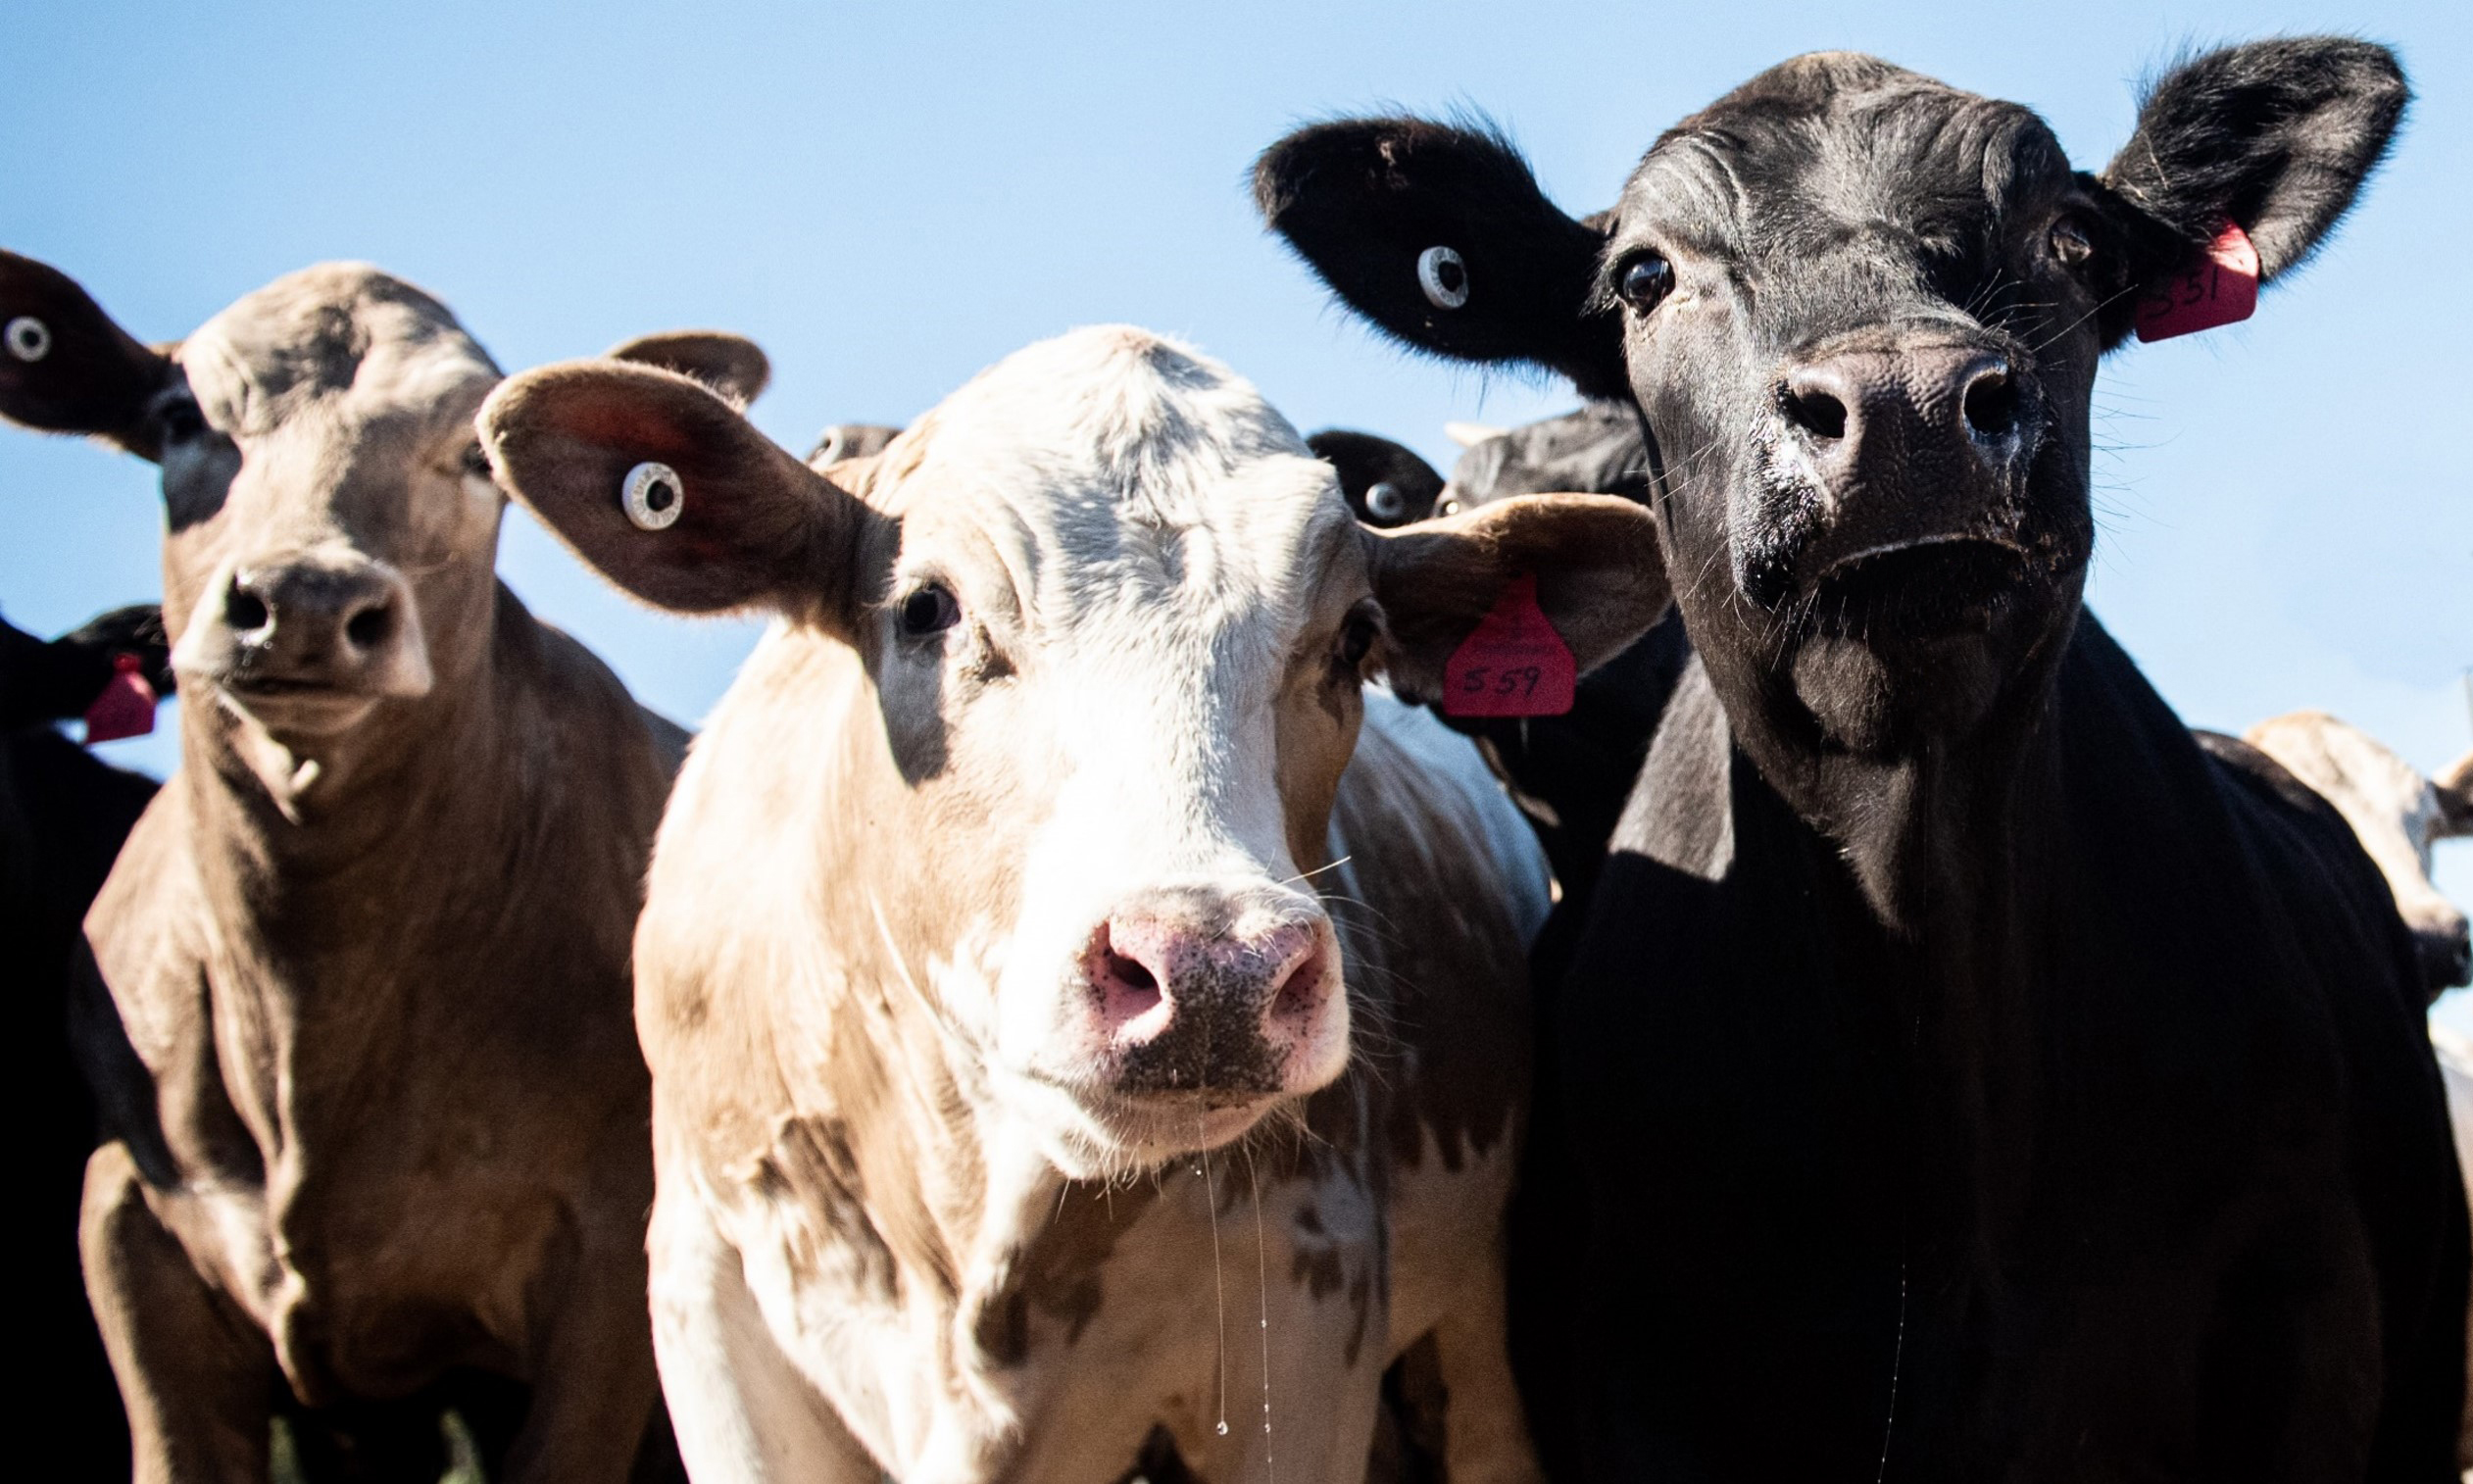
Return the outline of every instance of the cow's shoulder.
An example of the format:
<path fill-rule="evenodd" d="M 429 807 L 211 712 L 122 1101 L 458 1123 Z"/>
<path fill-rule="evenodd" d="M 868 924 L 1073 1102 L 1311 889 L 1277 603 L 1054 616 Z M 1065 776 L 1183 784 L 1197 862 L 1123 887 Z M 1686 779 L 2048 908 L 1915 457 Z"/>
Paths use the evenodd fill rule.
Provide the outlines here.
<path fill-rule="evenodd" d="M 1412 1161 L 1438 1146 L 1446 1164 L 1456 1166 L 1463 1151 L 1482 1154 L 1509 1133 L 1512 1113 L 1525 1095 L 1529 991 L 1526 950 L 1550 905 L 1550 880 L 1535 839 L 1469 741 L 1384 692 L 1370 690 L 1358 750 L 1343 775 L 1332 824 L 1333 866 L 1319 880 L 1350 960 L 1350 994 L 1367 1008 L 1360 1054 L 1394 1091 L 1388 1121 L 1395 1156 Z"/>

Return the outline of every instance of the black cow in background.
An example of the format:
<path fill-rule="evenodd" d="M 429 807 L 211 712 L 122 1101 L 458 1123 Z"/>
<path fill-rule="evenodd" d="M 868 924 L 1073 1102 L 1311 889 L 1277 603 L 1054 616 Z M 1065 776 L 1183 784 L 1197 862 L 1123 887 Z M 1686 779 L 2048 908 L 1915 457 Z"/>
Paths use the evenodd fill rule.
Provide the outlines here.
<path fill-rule="evenodd" d="M 128 657 L 160 696 L 173 688 L 159 610 L 150 605 L 108 613 L 69 635 L 49 643 L 0 620 L 0 946 L 13 1028 L 9 1078 L 35 1119 L 26 1223 L 37 1256 L 18 1286 L 20 1350 L 27 1364 L 16 1393 L 27 1448 L 40 1433 L 47 1476 L 125 1481 L 129 1470 L 126 1429 L 116 1385 L 85 1297 L 77 1245 L 77 1224 L 85 1165 L 97 1143 L 97 1118 L 70 1052 L 72 961 L 82 948 L 81 921 L 128 832 L 157 789 L 152 779 L 105 765 L 60 732 L 55 723 L 82 717 L 118 675 L 117 662 Z"/>
<path fill-rule="evenodd" d="M 2465 1218 L 2410 941 L 2381 879 L 2338 815 L 2257 752 L 2185 729 L 2080 601 L 2091 549 L 2089 397 L 2098 362 L 2162 300 L 2239 283 L 2192 270 L 2253 249 L 2259 280 L 2286 273 L 2327 235 L 2384 153 L 2408 95 L 2392 54 L 2358 41 L 2300 38 L 2233 47 L 2175 66 L 2148 93 L 2134 138 L 2102 175 L 2076 172 L 2036 116 L 1856 55 L 1810 55 L 1766 72 L 1662 136 L 1604 215 L 1564 216 L 1502 139 L 1408 118 L 1318 124 L 1275 145 L 1257 173 L 1264 214 L 1350 305 L 1409 343 L 1455 358 L 1538 363 L 1644 416 L 1664 563 L 1693 650 L 1615 837 L 1568 974 L 1550 987 L 1529 1220 L 1514 1243 L 1515 1346 L 1548 1466 L 1564 1479 L 2450 1479 L 2464 1363 Z"/>

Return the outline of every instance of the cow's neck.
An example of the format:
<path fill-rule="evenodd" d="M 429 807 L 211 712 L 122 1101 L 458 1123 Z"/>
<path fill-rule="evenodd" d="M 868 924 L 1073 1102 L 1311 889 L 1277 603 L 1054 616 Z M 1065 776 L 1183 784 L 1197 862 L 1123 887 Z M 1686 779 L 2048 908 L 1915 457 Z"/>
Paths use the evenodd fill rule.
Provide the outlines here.
<path fill-rule="evenodd" d="M 327 1001 L 349 1001 L 350 1019 L 383 1027 L 387 995 L 413 989 L 397 968 L 438 961 L 422 951 L 432 943 L 471 943 L 509 915 L 503 879 L 469 863 L 505 857 L 509 830 L 528 816 L 519 799 L 525 773 L 508 756 L 526 741 L 520 663 L 510 664 L 511 652 L 526 653 L 531 619 L 502 589 L 478 658 L 467 669 L 442 671 L 431 696 L 371 716 L 348 749 L 272 752 L 265 736 L 230 715 L 184 726 L 180 787 L 223 961 L 246 969 L 219 976 L 219 992 L 268 1000 L 258 1013 L 296 1026 Z M 288 793 L 268 783 L 287 770 L 313 769 L 303 787 Z"/>
<path fill-rule="evenodd" d="M 2053 860 L 2052 831 L 2063 827 L 2055 679 L 2073 625 L 2063 623 L 1983 720 L 1964 739 L 1935 739 L 1893 757 L 1856 757 L 1819 742 L 1816 729 L 1752 683 L 1730 687 L 1722 663 L 1709 666 L 1733 743 L 1843 866 L 1849 903 L 1827 915 L 1841 962 L 1873 964 L 1905 1046 L 1908 1117 L 1925 1225 L 1978 1254 L 2020 1214 L 2022 1151 L 2033 1147 L 2035 1085 L 2032 1027 L 2041 959 L 2034 946 L 2045 894 L 2039 871 Z M 1943 1254 L 1950 1261 L 1968 1262 L 1964 1250 Z"/>

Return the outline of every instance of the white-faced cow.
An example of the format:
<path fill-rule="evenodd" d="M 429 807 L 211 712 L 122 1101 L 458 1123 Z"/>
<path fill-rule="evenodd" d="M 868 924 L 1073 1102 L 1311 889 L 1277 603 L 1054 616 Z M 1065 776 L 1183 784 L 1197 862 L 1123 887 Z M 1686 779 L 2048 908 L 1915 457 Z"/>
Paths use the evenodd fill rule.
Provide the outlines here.
<path fill-rule="evenodd" d="M 1408 118 L 1342 122 L 1301 130 L 1265 154 L 1257 180 L 1267 217 L 1346 301 L 1396 336 L 1447 356 L 1538 363 L 1641 410 L 1652 450 L 1651 505 L 1695 660 L 1663 713 L 1566 977 L 1548 993 L 1540 1085 L 1559 1140 L 1541 1175 L 1552 1241 L 1515 1252 L 1515 1349 L 1548 1465 L 1578 1479 L 2448 1479 L 2462 1393 L 2466 1220 L 2410 942 L 2376 872 L 2336 813 L 2243 744 L 2193 738 L 2081 604 L 2091 545 L 2089 398 L 2100 357 L 2144 322 L 2151 335 L 2241 311 L 2245 268 L 2272 282 L 2326 237 L 2385 150 L 2408 94 L 2394 57 L 2364 42 L 2291 38 L 2196 56 L 2154 82 L 2131 142 L 2101 174 L 2075 171 L 2037 116 L 1855 54 L 1812 54 L 1765 72 L 1659 137 L 1608 211 L 1581 222 L 1554 208 L 1501 139 Z"/>
<path fill-rule="evenodd" d="M 2324 712 L 2303 711 L 2273 718 L 2250 727 L 2244 739 L 2275 760 L 2337 808 L 2387 880 L 2400 915 L 2414 935 L 2429 996 L 2473 982 L 2473 942 L 2465 913 L 2441 894 L 2431 879 L 2433 847 L 2439 840 L 2473 835 L 2473 754 L 2457 762 L 2440 781 L 2433 781 L 2373 737 Z"/>
<path fill-rule="evenodd" d="M 287 1412 L 306 1472 L 435 1479 L 443 1466 L 439 1409 L 460 1409 L 499 1479 L 621 1479 L 657 1412 L 641 1248 L 651 1185 L 648 1078 L 631 1034 L 629 942 L 649 843 L 682 741 L 576 642 L 535 620 L 492 573 L 503 505 L 470 422 L 500 374 L 445 308 L 415 287 L 361 265 L 315 267 L 246 296 L 167 351 L 139 345 L 56 270 L 0 254 L 0 322 L 38 354 L 0 368 L 0 415 L 38 428 L 97 434 L 162 466 L 165 616 L 185 699 L 181 767 L 140 819 L 85 924 L 103 1004 L 85 1058 L 113 1136 L 87 1168 L 82 1241 L 88 1288 L 127 1406 L 138 1480 L 265 1480 L 272 1412 Z"/>
<path fill-rule="evenodd" d="M 699 740 L 660 832 L 637 947 L 639 1029 L 655 1073 L 654 1317 L 664 1382 L 688 1465 L 700 1480 L 1101 1481 L 1179 1461 L 1212 1479 L 1356 1482 L 1365 1471 L 1382 1371 L 1397 1358 L 1405 1396 L 1445 1399 L 1439 1459 L 1455 1480 L 1532 1478 L 1535 1470 L 1501 1348 L 1501 1224 L 1528 1063 L 1523 933 L 1545 901 L 1534 846 L 1464 745 L 1360 686 L 1372 671 L 1425 689 L 1509 579 L 1524 572 L 1584 666 L 1626 644 L 1664 605 L 1645 513 L 1611 499 L 1528 500 L 1391 534 L 1353 521 L 1329 470 L 1244 380 L 1163 338 L 1120 326 L 1081 330 L 1008 357 L 867 459 L 817 471 L 764 439 L 732 406 L 680 375 L 599 361 L 527 372 L 494 394 L 480 420 L 501 478 L 589 562 L 638 597 L 679 612 L 757 608 L 778 616 Z M 643 519 L 641 490 L 661 490 L 667 519 Z"/>

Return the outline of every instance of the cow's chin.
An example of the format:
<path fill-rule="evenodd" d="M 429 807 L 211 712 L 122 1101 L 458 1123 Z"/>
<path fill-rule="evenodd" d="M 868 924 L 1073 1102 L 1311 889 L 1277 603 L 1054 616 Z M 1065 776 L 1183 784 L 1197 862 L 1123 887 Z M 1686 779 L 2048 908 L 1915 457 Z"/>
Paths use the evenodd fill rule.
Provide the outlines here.
<path fill-rule="evenodd" d="M 1284 1089 L 1257 1090 L 1212 1089 L 1168 1093 L 1120 1091 L 1088 1085 L 1069 1089 L 1047 1081 L 1033 1081 L 1016 1110 L 1038 1133 L 1044 1154 L 1061 1172 L 1073 1179 L 1115 1180 L 1146 1174 L 1173 1162 L 1232 1146 L 1260 1128 L 1298 1115 L 1310 1092 Z"/>

